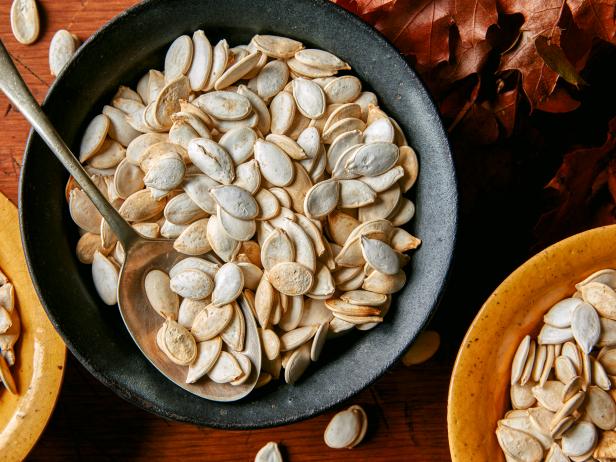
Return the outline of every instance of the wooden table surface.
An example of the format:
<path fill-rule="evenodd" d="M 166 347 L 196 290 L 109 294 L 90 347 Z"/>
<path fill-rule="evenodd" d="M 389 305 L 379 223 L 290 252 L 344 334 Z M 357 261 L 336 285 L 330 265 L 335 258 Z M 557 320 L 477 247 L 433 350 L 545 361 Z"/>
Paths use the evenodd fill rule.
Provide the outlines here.
<path fill-rule="evenodd" d="M 440 331 L 443 341 L 440 351 L 428 363 L 410 368 L 398 365 L 375 384 L 344 405 L 361 404 L 369 414 L 369 431 L 363 443 L 352 451 L 328 449 L 323 442 L 323 431 L 333 412 L 303 422 L 275 429 L 242 432 L 213 430 L 165 420 L 136 408 L 121 399 L 90 376 L 72 356 L 68 360 L 64 385 L 56 409 L 48 427 L 29 458 L 47 462 L 75 460 L 95 461 L 142 460 L 249 461 L 264 444 L 271 440 L 281 443 L 287 461 L 382 460 L 449 461 L 446 424 L 446 401 L 450 373 L 457 349 L 464 333 L 482 300 L 520 257 L 516 255 L 501 269 L 486 271 L 485 283 L 477 289 L 463 283 L 463 262 L 475 256 L 475 250 L 460 251 L 452 283 L 443 304 L 432 322 L 431 328 Z M 0 0 L 0 36 L 37 99 L 42 101 L 53 78 L 48 69 L 48 46 L 53 33 L 60 28 L 67 29 L 84 40 L 107 21 L 135 2 L 130 0 L 38 0 L 43 24 L 39 40 L 31 46 L 20 45 L 11 34 L 9 16 L 10 0 Z M 17 111 L 0 94 L 0 113 L 2 133 L 0 144 L 0 190 L 16 203 L 20 164 L 29 127 Z M 484 239 L 487 263 L 493 258 L 489 239 Z M 515 246 L 509 245 L 504 252 L 515 253 Z M 476 240 L 483 237 L 472 233 Z"/>

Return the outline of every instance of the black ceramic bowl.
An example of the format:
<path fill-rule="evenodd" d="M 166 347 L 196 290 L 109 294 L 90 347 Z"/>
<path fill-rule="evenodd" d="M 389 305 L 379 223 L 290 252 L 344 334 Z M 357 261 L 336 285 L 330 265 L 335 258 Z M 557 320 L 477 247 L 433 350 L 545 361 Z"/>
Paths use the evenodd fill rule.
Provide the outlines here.
<path fill-rule="evenodd" d="M 285 424 L 315 415 L 349 398 L 381 376 L 398 358 L 423 327 L 438 304 L 447 276 L 454 246 L 457 215 L 456 181 L 448 142 L 436 109 L 421 82 L 399 53 L 372 28 L 327 0 L 151 0 L 132 8 L 103 27 L 81 49 L 50 90 L 43 108 L 69 145 L 76 149 L 86 124 L 110 98 L 119 84 L 133 84 L 148 68 L 161 68 L 166 47 L 179 35 L 203 28 L 211 41 L 225 37 L 232 45 L 248 42 L 253 33 L 281 34 L 332 52 L 351 64 L 355 72 L 378 96 L 382 107 L 400 123 L 411 145 L 419 152 L 420 176 L 414 191 L 418 212 L 411 225 L 413 232 L 424 240 L 408 266 L 408 284 L 396 295 L 384 324 L 366 333 L 356 332 L 328 344 L 320 361 L 312 366 L 297 385 L 275 384 L 260 390 L 239 402 L 226 404 L 207 401 L 190 394 L 163 377 L 140 352 L 125 328 L 117 309 L 105 306 L 98 298 L 92 284 L 90 268 L 79 263 L 74 254 L 78 233 L 70 218 L 64 196 L 67 174 L 37 135 L 30 136 L 21 172 L 19 207 L 24 248 L 33 281 L 49 317 L 73 353 L 92 374 L 126 400 L 164 417 L 220 428 L 254 428 Z"/>

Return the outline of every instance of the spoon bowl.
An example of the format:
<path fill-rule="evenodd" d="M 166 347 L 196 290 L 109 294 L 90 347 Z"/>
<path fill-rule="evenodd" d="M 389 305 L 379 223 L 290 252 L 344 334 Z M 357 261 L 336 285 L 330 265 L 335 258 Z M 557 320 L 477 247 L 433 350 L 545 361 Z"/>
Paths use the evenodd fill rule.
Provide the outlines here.
<path fill-rule="evenodd" d="M 245 345 L 243 353 L 251 360 L 252 365 L 249 378 L 240 385 L 220 384 L 204 378 L 193 384 L 185 383 L 187 371 L 187 367 L 177 365 L 170 361 L 157 345 L 156 335 L 164 321 L 151 306 L 145 294 L 144 279 L 149 272 L 157 269 L 168 273 L 173 266 L 185 257 L 174 249 L 172 240 L 164 239 L 151 239 L 141 238 L 134 242 L 128 249 L 120 274 L 118 288 L 118 304 L 121 315 L 131 336 L 142 352 L 160 372 L 179 386 L 196 395 L 210 400 L 225 402 L 238 400 L 249 394 L 255 386 L 258 378 L 261 360 L 261 347 L 255 319 L 244 298 L 240 297 L 238 301 L 245 320 Z"/>
<path fill-rule="evenodd" d="M 172 363 L 156 345 L 156 333 L 163 322 L 146 298 L 144 283 L 145 277 L 151 270 L 158 269 L 168 273 L 171 267 L 183 258 L 173 247 L 173 241 L 162 239 L 147 239 L 135 231 L 120 215 L 102 194 L 57 132 L 28 89 L 1 41 L 0 44 L 0 88 L 29 122 L 87 195 L 118 238 L 126 252 L 118 284 L 118 305 L 123 319 L 130 334 L 148 360 L 165 376 L 179 386 L 198 396 L 215 401 L 233 401 L 245 397 L 256 385 L 260 369 L 261 347 L 255 320 L 245 301 L 240 303 L 245 320 L 246 335 L 244 352 L 252 362 L 251 375 L 242 385 L 219 384 L 205 378 L 194 384 L 185 384 L 186 368 Z"/>

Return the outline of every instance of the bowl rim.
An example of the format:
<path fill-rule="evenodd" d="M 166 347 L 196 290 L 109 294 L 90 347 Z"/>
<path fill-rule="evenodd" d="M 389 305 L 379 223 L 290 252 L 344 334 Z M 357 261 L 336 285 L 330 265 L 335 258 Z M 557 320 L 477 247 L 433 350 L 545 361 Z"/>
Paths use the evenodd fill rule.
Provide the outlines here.
<path fill-rule="evenodd" d="M 49 308 L 36 275 L 26 236 L 22 195 L 24 187 L 24 171 L 22 167 L 19 180 L 19 217 L 22 242 L 25 252 L 28 269 L 34 283 L 35 289 L 48 317 L 70 351 L 87 371 L 121 398 L 142 409 L 162 417 L 184 422 L 221 429 L 242 430 L 269 428 L 298 422 L 327 412 L 361 392 L 379 379 L 397 362 L 414 339 L 409 336 L 406 347 L 392 357 L 389 362 L 378 367 L 370 379 L 360 384 L 357 388 L 339 394 L 337 399 L 326 405 L 306 409 L 303 413 L 279 417 L 276 421 L 255 424 L 250 422 L 239 425 L 209 420 L 206 425 L 201 421 L 171 412 L 149 399 L 131 392 L 100 370 L 79 352 L 78 348 L 65 334 Z M 402 58 L 404 71 L 420 83 L 420 89 L 433 109 L 436 116 L 433 127 L 443 142 L 442 155 L 448 159 L 448 178 L 451 182 L 448 199 L 455 214 L 450 217 L 451 225 L 451 234 L 449 238 L 449 253 L 444 260 L 445 271 L 441 274 L 441 284 L 426 317 L 419 325 L 417 335 L 421 332 L 434 315 L 442 300 L 452 271 L 459 228 L 459 187 L 450 143 L 436 104 L 425 83 L 395 46 L 375 28 L 332 1 L 328 0 L 298 0 L 322 9 L 324 15 L 338 15 L 376 40 Z M 41 106 L 45 109 L 52 94 L 59 85 L 65 72 L 72 68 L 91 43 L 126 18 L 137 15 L 146 8 L 152 8 L 166 0 L 143 0 L 110 19 L 85 40 L 70 62 L 50 85 Z M 38 135 L 30 128 L 24 151 L 24 163 L 35 139 Z"/>
<path fill-rule="evenodd" d="M 494 301 L 500 299 L 502 293 L 506 293 L 508 287 L 515 286 L 522 274 L 536 263 L 555 253 L 561 251 L 582 239 L 589 239 L 594 236 L 606 233 L 616 233 L 616 224 L 588 229 L 556 242 L 535 254 L 526 260 L 504 279 L 492 292 L 481 306 L 469 327 L 459 347 L 452 370 L 448 391 L 447 402 L 447 430 L 450 453 L 453 462 L 466 462 L 458 453 L 454 454 L 454 442 L 456 438 L 457 426 L 454 422 L 454 406 L 457 401 L 454 390 L 458 387 L 457 380 L 461 372 L 459 368 L 463 358 L 467 353 L 466 345 L 472 342 L 478 324 L 482 322 L 488 312 L 494 309 Z"/>

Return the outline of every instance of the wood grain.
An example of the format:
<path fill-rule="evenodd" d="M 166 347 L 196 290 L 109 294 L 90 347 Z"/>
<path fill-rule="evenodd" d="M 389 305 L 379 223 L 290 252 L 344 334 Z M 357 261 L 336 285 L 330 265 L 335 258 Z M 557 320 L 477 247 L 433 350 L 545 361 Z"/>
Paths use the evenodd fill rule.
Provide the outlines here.
<path fill-rule="evenodd" d="M 94 461 L 139 460 L 228 461 L 250 461 L 262 445 L 271 440 L 281 442 L 287 461 L 387 461 L 410 460 L 420 462 L 449 460 L 446 427 L 446 402 L 449 377 L 457 346 L 468 320 L 466 315 L 463 323 L 453 322 L 446 318 L 436 321 L 436 328 L 442 332 L 452 329 L 456 332 L 442 347 L 437 356 L 425 364 L 411 368 L 398 366 L 367 390 L 344 405 L 361 404 L 368 413 L 370 422 L 367 437 L 361 445 L 351 451 L 328 449 L 323 442 L 322 435 L 332 412 L 304 422 L 274 429 L 243 432 L 220 431 L 167 421 L 138 409 L 117 397 L 88 374 L 71 356 L 68 361 L 64 388 L 49 426 L 28 460 L 50 462 L 75 460 Z M 10 31 L 9 13 L 10 1 L 0 0 L 0 36 L 37 99 L 41 101 L 53 79 L 48 68 L 48 46 L 53 33 L 60 28 L 68 29 L 84 40 L 103 24 L 135 2 L 126 0 L 53 0 L 37 1 L 42 14 L 42 33 L 37 43 L 26 47 L 16 42 Z M 0 94 L 0 116 L 2 131 L 0 146 L 0 190 L 16 204 L 19 169 L 29 126 Z"/>

